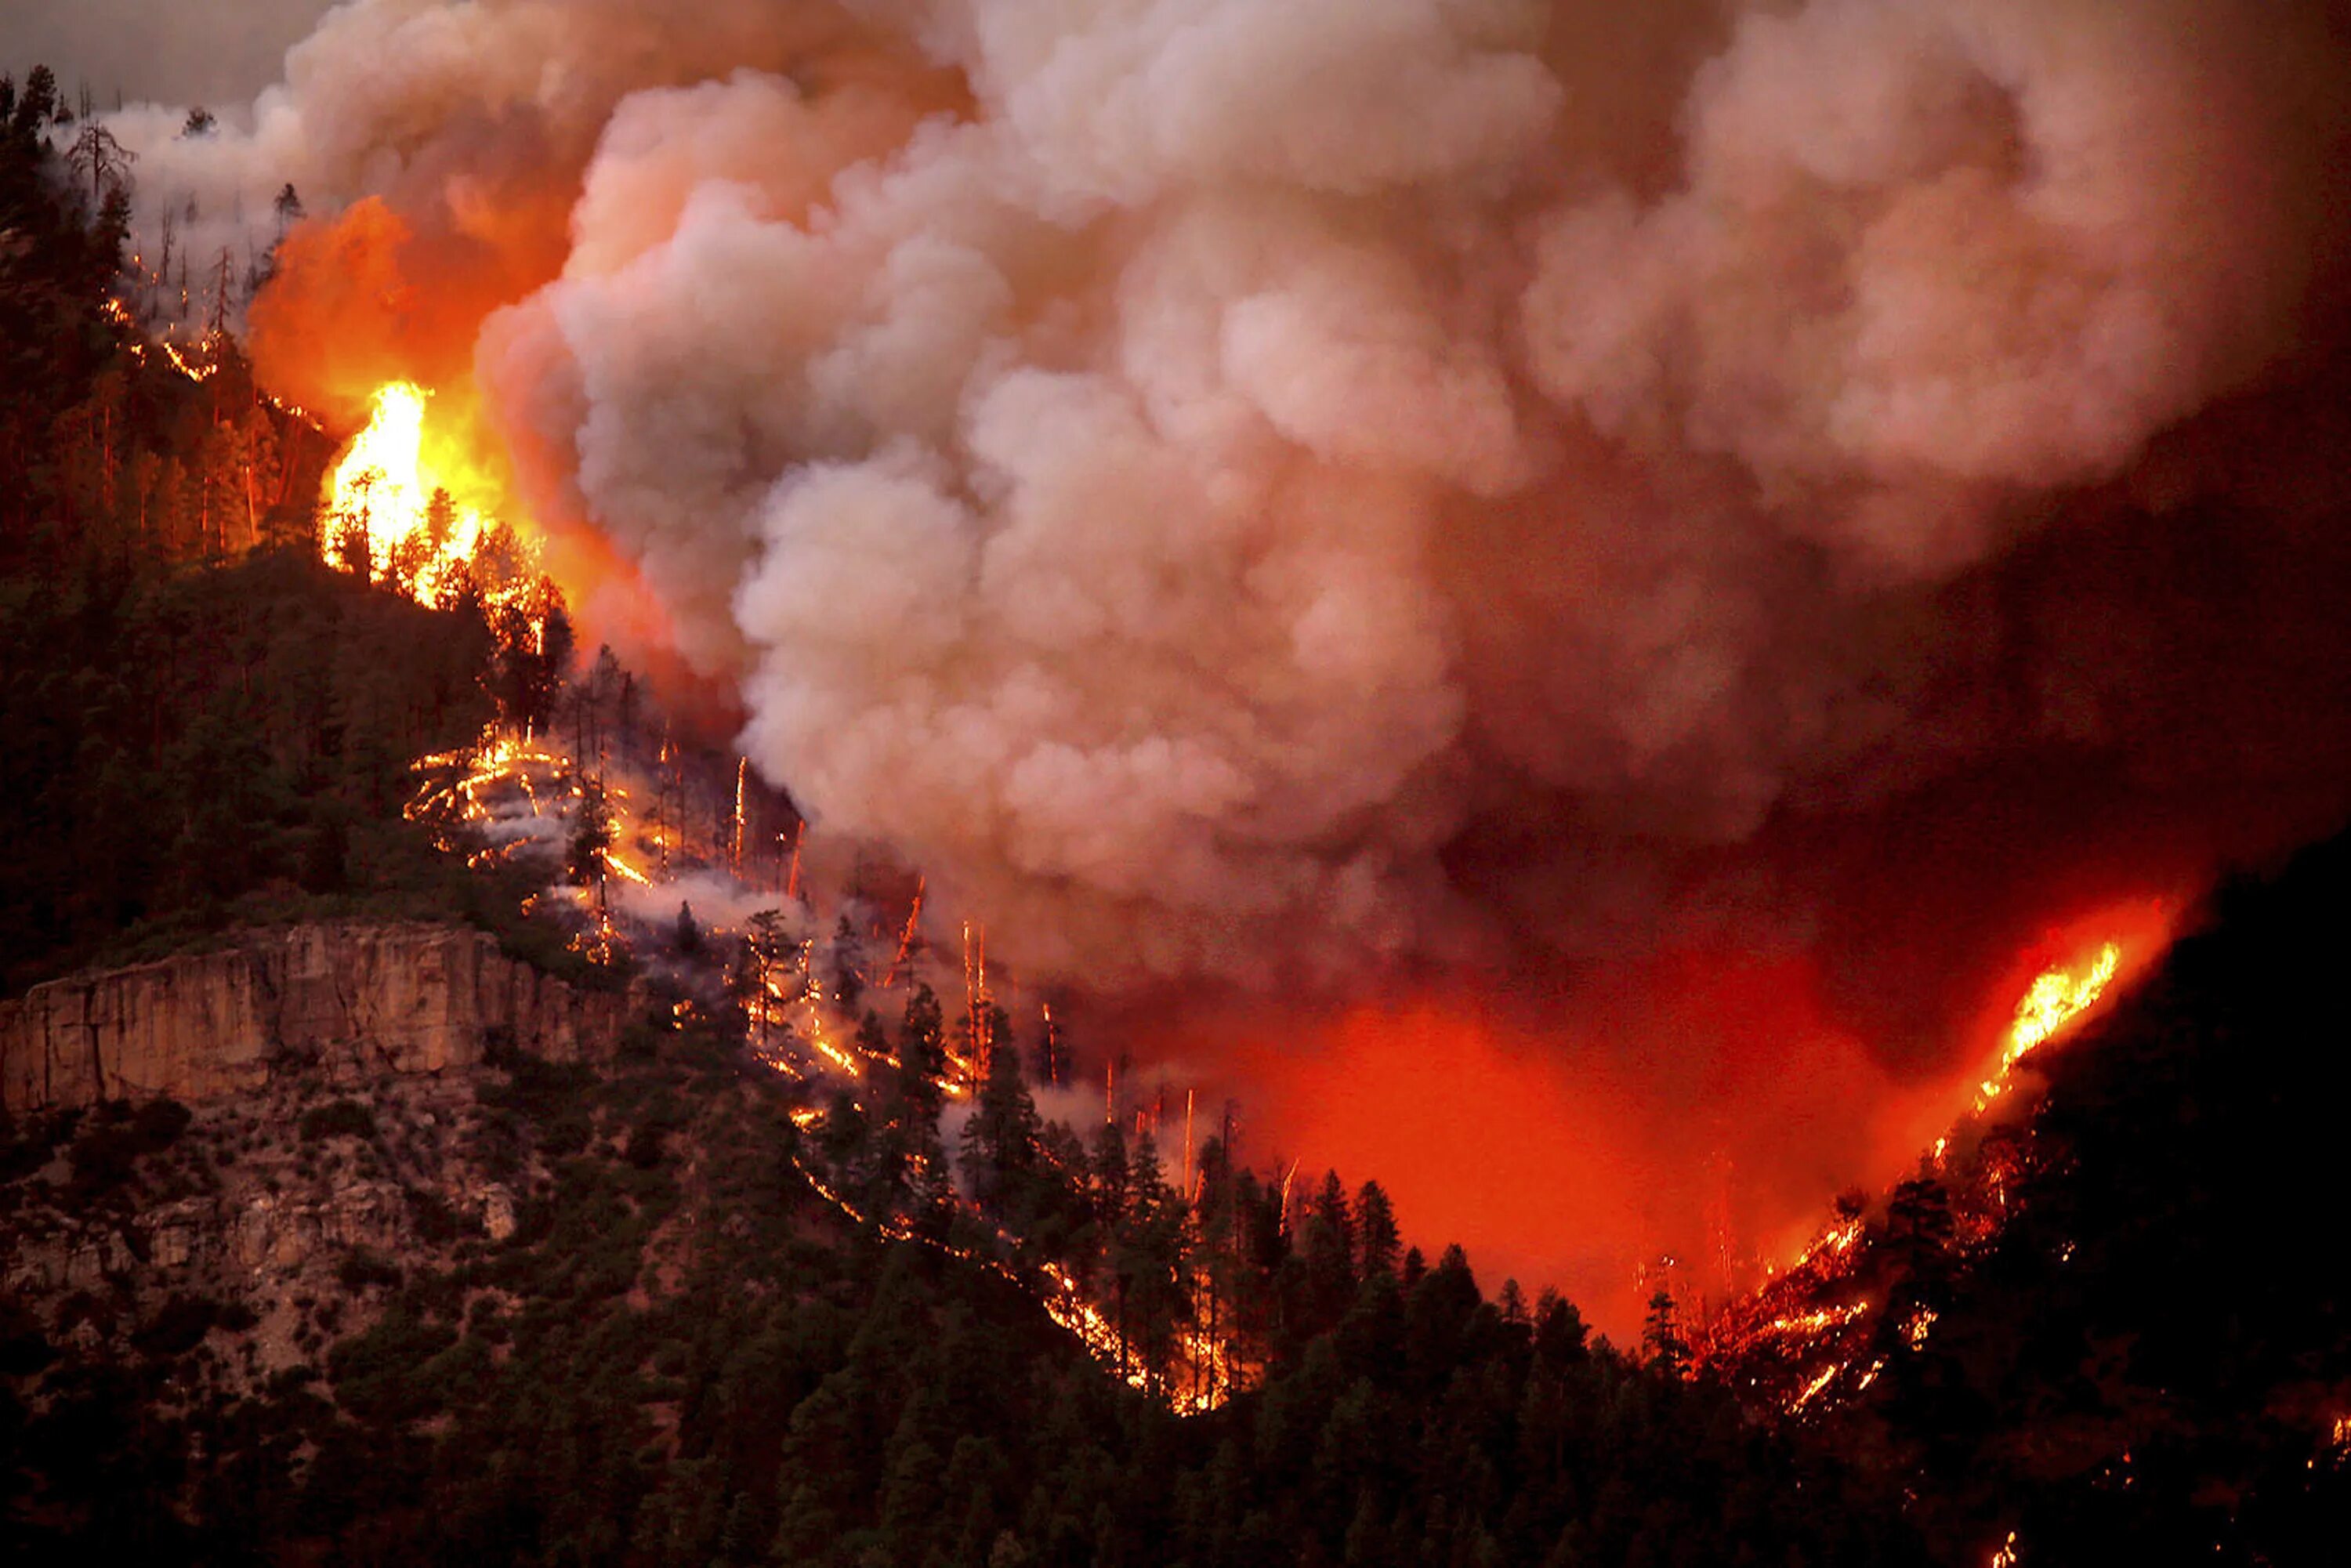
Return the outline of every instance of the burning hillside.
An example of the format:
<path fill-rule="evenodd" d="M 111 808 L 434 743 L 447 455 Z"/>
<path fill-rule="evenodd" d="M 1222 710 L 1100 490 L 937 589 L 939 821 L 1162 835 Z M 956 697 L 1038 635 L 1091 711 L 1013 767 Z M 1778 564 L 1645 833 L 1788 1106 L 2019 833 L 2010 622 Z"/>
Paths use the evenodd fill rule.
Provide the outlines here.
<path fill-rule="evenodd" d="M 1708 1308 L 1700 1301 L 1699 1360 L 1792 1416 L 1860 1397 L 1886 1371 L 1887 1356 L 1923 1349 L 1938 1321 L 1936 1303 L 1910 1293 L 1911 1281 L 1887 1281 L 1883 1260 L 1905 1248 L 1948 1249 L 1959 1255 L 1984 1252 L 2000 1241 L 2013 1191 L 2047 1176 L 2045 1152 L 2035 1146 L 2030 1105 L 2016 1111 L 2000 1103 L 2017 1090 L 2025 1059 L 2083 1026 L 2105 999 L 2124 967 L 2124 947 L 2105 939 L 2074 961 L 2040 973 L 2016 1003 L 1992 1074 L 1982 1082 L 1961 1118 L 1923 1154 L 1912 1176 L 1881 1206 L 1851 1195 L 1839 1198 L 1834 1221 L 1805 1245 L 1796 1260 L 1749 1295 Z M 2142 945 L 2131 956 L 2134 973 L 2160 956 Z"/>
<path fill-rule="evenodd" d="M 528 533 L 512 580 L 554 579 L 574 616 L 806 815 L 810 867 L 873 855 L 924 879 L 933 932 L 985 926 L 1003 973 L 1061 988 L 1099 1038 L 1178 1009 L 1153 1054 L 1285 1106 L 1260 1136 L 1363 1166 L 1384 1121 L 1317 1116 L 1301 1061 L 1335 1065 L 1394 1019 L 1463 1019 L 1486 1098 L 1538 1083 L 1580 1146 L 1515 1126 L 1513 1182 L 1575 1186 L 1495 1239 L 1532 1272 L 1564 1233 L 1589 1237 L 1578 1288 L 1620 1293 L 1644 1257 L 1708 1257 L 1733 1275 L 1899 1142 L 1889 1130 L 1979 1068 L 1951 1044 L 2030 934 L 2082 908 L 2199 887 L 2221 867 L 2325 830 L 2351 803 L 2339 603 L 2351 567 L 2330 515 L 2344 37 L 2328 6 L 2227 1 L 1604 7 L 1569 0 L 1322 6 L 1097 5 L 1042 18 L 990 0 L 796 5 L 352 3 L 289 55 L 286 82 L 204 137 L 146 110 L 113 118 L 149 189 L 197 198 L 209 226 L 298 186 L 303 205 L 248 316 L 256 365 L 278 395 L 370 434 L 339 476 L 340 549 L 425 593 L 496 588 L 475 538 L 496 517 Z M 1339 1044 L 1259 1064 L 1250 1040 Z"/>
<path fill-rule="evenodd" d="M 1994 1563 L 2331 1561 L 2351 1479 L 2351 1297 L 2327 1229 L 2341 1104 L 2342 842 L 2176 934 L 2219 870 L 2321 832 L 2351 805 L 2351 562 L 2338 310 L 2345 28 L 2331 5 L 1894 3 L 1203 5 L 736 0 L 677 16 L 637 0 L 349 0 L 249 112 L 115 112 L 0 75 L 0 788 L 7 1114 L 0 1117 L 0 1528 L 29 1560 L 799 1563 Z M 202 308 L 168 265 L 264 213 L 243 274 L 225 246 Z"/>
<path fill-rule="evenodd" d="M 1957 1125 L 1882 1197 L 1851 1197 L 1795 1264 L 1761 1291 L 1691 1330 L 1703 1368 L 1825 1444 L 1874 1454 L 1913 1490 L 1914 1515 L 1932 1540 L 1971 1542 L 2010 1563 L 2149 1559 L 2316 1563 L 2332 1550 L 2346 1486 L 2339 1260 L 2306 1240 L 2331 1201 L 2319 1167 L 2343 1094 L 2337 1053 L 2312 1047 L 2343 1010 L 2321 956 L 2339 941 L 2346 845 L 2338 837 L 2268 880 L 2231 885 L 2162 952 L 2095 943 L 2035 980 L 2017 1004 L 1998 1073 Z"/>

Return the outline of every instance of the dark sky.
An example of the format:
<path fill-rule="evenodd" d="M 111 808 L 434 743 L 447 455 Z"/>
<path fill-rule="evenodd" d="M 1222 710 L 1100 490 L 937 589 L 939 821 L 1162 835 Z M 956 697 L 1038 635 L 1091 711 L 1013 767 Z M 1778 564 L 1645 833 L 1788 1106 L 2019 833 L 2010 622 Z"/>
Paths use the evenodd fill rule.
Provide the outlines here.
<path fill-rule="evenodd" d="M 111 108 L 117 99 L 204 103 L 218 108 L 249 100 L 260 88 L 281 78 L 284 50 L 309 31 L 331 0 L 0 0 L 0 70 L 20 77 L 33 64 L 48 63 L 70 97 L 85 80 L 102 107 Z"/>

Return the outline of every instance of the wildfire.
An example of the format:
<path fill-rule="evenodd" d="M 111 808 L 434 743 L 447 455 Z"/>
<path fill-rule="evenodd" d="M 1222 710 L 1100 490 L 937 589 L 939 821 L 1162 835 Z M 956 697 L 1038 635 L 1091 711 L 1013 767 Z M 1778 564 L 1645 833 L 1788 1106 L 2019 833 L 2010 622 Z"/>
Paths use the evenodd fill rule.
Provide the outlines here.
<path fill-rule="evenodd" d="M 1086 1299 L 1077 1281 L 1060 1267 L 1047 1263 L 1041 1271 L 1049 1288 L 1040 1298 L 1048 1317 L 1081 1342 L 1102 1365 L 1120 1373 L 1131 1386 L 1151 1393 L 1155 1379 L 1113 1322 Z M 1246 1370 L 1238 1364 L 1231 1345 L 1218 1337 L 1189 1327 L 1177 1331 L 1176 1365 L 1166 1385 L 1158 1389 L 1180 1415 L 1200 1414 L 1217 1409 L 1247 1383 Z"/>
<path fill-rule="evenodd" d="M 1699 1340 L 1700 1359 L 1742 1366 L 1791 1415 L 1839 1404 L 1867 1392 L 1885 1368 L 1883 1358 L 1863 1363 L 1858 1354 L 1877 1314 L 1888 1308 L 1857 1295 L 1847 1284 L 1872 1229 L 1865 1215 L 1841 1207 L 1833 1223 L 1816 1233 L 1782 1274 L 1717 1320 Z M 1971 1113 L 1964 1110 L 1929 1149 L 1924 1164 L 1938 1175 L 1949 1175 L 1955 1157 L 1971 1161 L 1990 1198 L 1955 1212 L 1958 1241 L 1971 1247 L 1997 1229 L 2006 1214 L 2015 1155 L 1979 1150 L 1968 1125 L 2012 1088 L 2011 1074 L 2019 1061 L 2067 1030 L 2105 998 L 2123 972 L 2126 946 L 2133 955 L 2160 945 L 2123 910 L 2101 923 L 2110 937 L 2076 948 L 2076 959 L 2037 974 L 2016 1002 L 2004 1032 L 1997 1066 L 1979 1085 Z M 1936 1311 L 1921 1304 L 1891 1325 L 1910 1352 L 1923 1351 L 1938 1324 Z M 2168 929 L 2168 912 L 2157 907 L 2163 925 Z"/>
<path fill-rule="evenodd" d="M 322 550 L 328 560 L 356 563 L 359 538 L 364 538 L 367 570 L 427 604 L 443 601 L 473 578 L 472 567 L 493 527 L 480 511 L 457 504 L 425 451 L 426 391 L 412 382 L 393 382 L 376 391 L 371 422 L 350 445 L 333 475 Z"/>
<path fill-rule="evenodd" d="M 1771 1334 L 1816 1336 L 1852 1322 L 1866 1315 L 1870 1309 L 1865 1301 L 1777 1317 L 1762 1325 L 1758 1333 Z"/>
<path fill-rule="evenodd" d="M 1788 1407 L 1792 1413 L 1801 1410 L 1825 1389 L 1830 1383 L 1844 1369 L 1842 1364 L 1833 1364 L 1822 1371 L 1796 1394 Z"/>
<path fill-rule="evenodd" d="M 1115 1322 L 1088 1299 L 1079 1282 L 1058 1264 L 1043 1263 L 1033 1280 L 1003 1259 L 921 1234 L 900 1217 L 886 1213 L 870 1217 L 793 1155 L 794 1166 L 817 1194 L 858 1227 L 872 1225 L 881 1236 L 893 1242 L 924 1246 L 991 1271 L 1035 1292 L 1049 1319 L 1077 1339 L 1097 1361 L 1140 1392 L 1157 1393 L 1181 1416 L 1215 1411 L 1251 1382 L 1251 1368 L 1242 1364 L 1228 1341 L 1194 1328 L 1181 1329 L 1176 1335 L 1176 1363 L 1164 1379 L 1155 1376 Z M 805 1132 L 820 1121 L 821 1113 L 806 1108 L 792 1113 L 793 1123 Z M 999 1230 L 998 1240 L 1008 1242 L 1011 1238 Z"/>
<path fill-rule="evenodd" d="M 1843 1258 L 1850 1254 L 1864 1234 L 1865 1228 L 1862 1219 L 1852 1218 L 1841 1222 L 1820 1233 L 1805 1249 L 1795 1266 L 1802 1269 L 1823 1258 Z"/>
<path fill-rule="evenodd" d="M 2018 1006 L 1997 1071 L 1980 1085 L 1976 1107 L 1980 1112 L 2007 1091 L 2011 1071 L 2019 1061 L 2059 1032 L 2101 998 L 2119 970 L 2122 954 L 2118 944 L 2105 942 L 2088 968 L 2077 974 L 2066 967 L 2053 967 L 2036 977 Z"/>

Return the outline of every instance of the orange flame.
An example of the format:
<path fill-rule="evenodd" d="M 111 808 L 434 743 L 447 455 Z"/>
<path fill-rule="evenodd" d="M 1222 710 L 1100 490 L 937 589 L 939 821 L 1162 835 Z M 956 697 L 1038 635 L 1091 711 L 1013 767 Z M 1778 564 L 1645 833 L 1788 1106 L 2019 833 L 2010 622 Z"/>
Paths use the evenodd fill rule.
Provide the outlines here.
<path fill-rule="evenodd" d="M 2095 958 L 2078 973 L 2067 967 L 2053 967 L 2038 976 L 2019 1003 L 1996 1073 L 1980 1085 L 1975 1107 L 1981 1112 L 2007 1090 L 2012 1068 L 2027 1055 L 2065 1029 L 2103 998 L 2118 972 L 2123 953 L 2118 943 L 2108 941 L 2102 944 Z"/>
<path fill-rule="evenodd" d="M 330 481 L 329 521 L 321 546 L 329 561 L 344 552 L 346 530 L 363 531 L 370 575 L 392 580 L 422 601 L 434 603 L 446 595 L 465 575 L 461 568 L 477 554 L 490 525 L 476 508 L 457 506 L 424 453 L 427 392 L 410 382 L 393 382 L 377 390 L 371 423 L 350 444 Z"/>

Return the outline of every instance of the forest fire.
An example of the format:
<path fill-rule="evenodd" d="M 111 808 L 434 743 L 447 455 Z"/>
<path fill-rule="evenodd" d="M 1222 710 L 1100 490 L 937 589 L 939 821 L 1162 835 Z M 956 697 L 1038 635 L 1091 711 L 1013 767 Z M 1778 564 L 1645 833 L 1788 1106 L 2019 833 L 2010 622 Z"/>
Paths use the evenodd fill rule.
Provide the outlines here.
<path fill-rule="evenodd" d="M 868 1115 L 872 1100 L 904 1093 L 904 1062 L 860 1024 L 854 997 L 869 986 L 886 989 L 918 966 L 922 897 L 919 881 L 885 973 L 874 977 L 834 939 L 820 952 L 812 887 L 800 875 L 801 823 L 778 840 L 793 845 L 777 887 L 758 884 L 753 787 L 739 757 L 704 781 L 712 799 L 702 833 L 690 832 L 681 754 L 664 734 L 647 777 L 625 734 L 595 742 L 589 765 L 558 738 L 561 727 L 518 731 L 493 724 L 472 747 L 420 758 L 407 818 L 432 826 L 442 847 L 477 866 L 506 864 L 559 883 L 528 894 L 528 905 L 568 910 L 573 949 L 601 964 L 677 939 L 617 910 L 606 879 L 666 896 L 684 879 L 753 912 L 698 932 L 702 968 L 685 980 L 704 988 L 722 966 L 752 1055 L 801 1094 L 836 1089 L 855 1100 L 794 1106 L 789 1117 L 803 1133 L 825 1136 L 829 1117 Z M 1000 1229 L 991 1248 L 955 1242 L 915 1220 L 920 1206 L 872 1196 L 860 1199 L 795 1155 L 810 1187 L 853 1223 L 897 1242 L 927 1245 L 1008 1278 L 1033 1294 L 1048 1316 L 1131 1385 L 1186 1414 L 1217 1408 L 1252 1376 L 1228 1337 L 1193 1324 L 1175 1329 L 1162 1356 L 1145 1355 L 1069 1269 L 1050 1261 L 1015 1269 L 1023 1242 Z M 982 930 L 967 924 L 962 948 L 963 1013 L 925 1082 L 935 1108 L 972 1102 L 989 1070 L 1000 1022 Z M 379 418 L 346 457 L 337 495 L 362 498 L 393 473 L 392 495 L 414 495 L 418 400 L 410 387 L 392 387 L 378 401 Z M 941 1152 L 908 1154 L 909 1180 L 934 1192 L 951 1191 Z M 1049 1155 L 1080 1191 L 1091 1179 L 1082 1158 L 1064 1153 Z M 694 1017 L 716 998 L 708 995 L 675 1003 L 677 1017 Z M 454 534 L 443 560 L 453 573 L 466 560 Z M 1187 1118 L 1183 1195 L 1194 1199 Z"/>
<path fill-rule="evenodd" d="M 1547 94 L 1412 166 L 1353 165 L 1320 125 L 1291 141 L 1302 162 L 1260 167 L 1212 138 L 1113 169 L 1139 141 L 1013 110 L 1071 97 L 1011 59 L 946 61 L 884 26 L 850 48 L 821 34 L 730 76 L 763 52 L 682 26 L 617 51 L 532 37 L 578 89 L 478 121 L 423 102 L 401 132 L 433 149 L 292 231 L 255 315 L 262 363 L 319 407 L 388 375 L 332 501 L 357 538 L 325 547 L 422 599 L 477 579 L 509 490 L 559 551 L 592 540 L 603 614 L 624 582 L 730 720 L 733 777 L 784 782 L 827 829 L 937 880 L 940 925 L 993 916 L 1001 959 L 1113 1002 L 1156 985 L 1259 987 L 1306 971 L 1374 1015 L 1374 977 L 1515 929 L 1538 969 L 1567 952 L 1638 969 L 1646 939 L 1601 891 L 1669 886 L 1695 856 L 1767 885 L 1778 869 L 1755 824 L 1810 800 L 1885 800 L 1838 781 L 1865 772 L 1896 795 L 2010 763 L 1955 677 L 1881 688 L 1884 643 L 1941 649 L 1942 591 L 1978 593 L 2022 533 L 1977 516 L 1979 495 L 2040 495 L 2039 529 L 2201 401 L 2260 311 L 2199 311 L 2212 280 L 2121 274 L 2097 287 L 2180 339 L 2128 357 L 2128 387 L 1980 299 L 2043 287 L 2083 247 L 1995 167 L 1973 221 L 1990 248 L 1947 266 L 1793 201 L 1817 176 L 1766 102 L 1765 31 L 1709 72 L 1655 81 L 1657 141 L 1616 168 L 1564 169 Z M 1917 1152 L 1891 1131 L 1951 1091 L 1997 1098 L 2022 1058 L 2108 982 L 2077 974 L 1957 1086 L 1927 1079 L 1926 1028 L 1894 1041 L 1833 1003 L 1838 960 L 1768 937 L 1747 953 L 1651 966 L 1588 1027 L 1497 1030 L 1429 998 L 1428 1051 L 1467 1070 L 1416 1102 L 1408 1050 L 1373 1040 L 1378 1019 L 1331 1030 L 1384 1069 L 1319 1105 L 1296 1062 L 1251 1061 L 1279 1137 L 1426 1185 L 1414 1209 L 1533 1278 L 1537 1236 L 1575 1237 L 1574 1287 L 1620 1328 L 1638 1320 L 1633 1267 L 1669 1249 L 1719 1292 L 1783 1256 L 1825 1191 Z M 2039 147 L 2157 256 L 2231 254 L 2226 300 L 2285 291 L 2294 213 L 2214 224 L 2225 203 L 2143 205 L 2120 172 L 2069 146 Z M 1949 139 L 1901 122 L 1855 195 L 1923 225 L 2008 125 Z M 820 1028 L 813 959 L 785 952 L 759 1017 L 844 1073 L 862 1061 L 845 1017 Z M 1799 324 L 1718 316 L 1719 281 L 1766 317 L 1812 297 L 1777 269 L 1815 251 L 1871 282 Z M 2085 124 L 2135 125 L 2137 99 L 2037 40 L 2012 70 L 2078 88 Z M 1435 1117 L 1520 1149 L 1507 1181 L 1475 1178 L 1425 1147 Z M 488 510 L 432 423 L 458 404 L 503 466 Z M 641 853 L 624 811 L 602 868 L 639 894 L 671 881 L 659 823 Z M 1242 224 L 1195 224 L 1201 193 L 1246 193 L 1298 241 L 1268 253 Z M 1427 251 L 1426 191 L 1470 190 L 1458 253 Z M 2061 566 L 2095 550 L 2026 561 L 2006 601 L 2070 601 Z M 1552 821 L 1594 827 L 1514 841 L 1510 882 L 1474 875 L 1484 841 Z M 1883 299 L 1948 299 L 1911 338 L 1862 320 Z M 1681 201 L 1743 216 L 1712 258 L 1675 214 Z M 1329 226 L 1329 192 L 1394 194 L 1363 234 Z M 2148 60 L 2201 102 L 2200 57 L 2152 37 Z M 1786 936 L 1852 889 L 1823 886 L 1765 915 Z M 2285 135 L 2223 117 L 2206 129 L 2231 159 Z M 1855 363 L 1749 350 L 1790 341 L 1872 344 Z M 967 1006 L 957 1077 L 985 1071 L 987 1014 Z M 1366 59 L 1454 60 L 1383 35 L 1361 40 Z M 2036 654 L 2057 674 L 2102 664 L 2061 635 Z M 1907 72 L 1909 46 L 1870 34 L 1853 57 Z M 2101 688 L 2067 724 L 2142 711 Z M 2017 384 L 1953 382 L 1946 348 Z M 1676 188 L 1667 126 L 1687 128 L 1687 190 Z M 1635 167 L 1651 198 L 1590 202 Z M 718 864 L 762 853 L 737 816 Z M 1815 491 L 1855 497 L 1851 517 L 1813 519 Z M 1989 356 L 1954 322 L 2013 329 Z M 2137 623 L 2138 602 L 2058 624 Z M 1133 231 L 1083 216 L 1113 192 Z M 2126 769 L 2146 738 L 2125 724 L 2110 749 Z M 1394 411 L 1414 441 L 1382 439 L 1370 408 Z M 1934 81 L 1969 51 L 1919 51 Z M 2036 876 L 2025 842 L 1995 875 Z M 2040 397 L 2098 417 L 2038 418 Z M 946 191 L 994 192 L 984 217 Z M 1332 530 L 1371 504 L 1379 529 Z M 1186 339 L 1230 348 L 1192 366 Z"/>
<path fill-rule="evenodd" d="M 329 561 L 363 559 L 370 575 L 388 580 L 424 603 L 434 603 L 458 590 L 492 526 L 477 509 L 458 505 L 424 455 L 428 392 L 410 382 L 387 382 L 374 393 L 371 421 L 353 441 L 332 475 L 322 547 Z"/>
<path fill-rule="evenodd" d="M 2119 945 L 2106 941 L 2088 966 L 2078 973 L 2065 968 L 2052 968 L 2040 975 L 2019 1003 L 2015 1019 L 2010 1029 L 1997 1073 L 1980 1084 L 1975 1108 L 1980 1112 L 2008 1090 L 2011 1071 L 2024 1057 L 2067 1028 L 2100 1000 L 2115 978 L 2123 956 Z"/>
<path fill-rule="evenodd" d="M 1927 1348 L 1941 1313 L 1886 1275 L 1879 1250 L 1899 1237 L 1903 1245 L 1948 1247 L 1965 1256 L 1996 1244 L 2011 1214 L 2010 1194 L 2038 1159 L 2031 1126 L 2004 1113 L 1995 1119 L 1995 1105 L 2020 1098 L 2016 1071 L 2027 1058 L 2079 1028 L 2125 976 L 2146 967 L 2167 945 L 2175 915 L 2168 902 L 2111 906 L 2094 917 L 2111 936 L 2060 938 L 2072 956 L 2042 967 L 2013 1001 L 1996 1066 L 1915 1166 L 1912 1175 L 1875 1203 L 1853 1193 L 1838 1200 L 1836 1218 L 1759 1289 L 1708 1312 L 1698 1334 L 1699 1357 L 1791 1415 L 1815 1414 L 1868 1392 L 1893 1356 L 1916 1356 Z"/>
<path fill-rule="evenodd" d="M 2273 894 L 2253 884 L 2351 814 L 2351 14 L 2322 0 L 1735 0 L 1106 5 L 311 0 L 318 30 L 210 109 L 0 78 L 0 512 L 12 858 L 0 1004 L 0 1376 L 24 1464 L 0 1464 L 0 1531 L 47 1559 L 639 1563 L 1910 1562 L 2302 1561 L 2277 1543 L 2351 1515 L 2351 1343 L 2327 1218 L 2349 836 Z M 193 40 L 129 39 L 180 81 L 262 5 L 235 0 Z M 2127 906 L 2150 894 L 2199 901 L 2192 938 Z"/>

